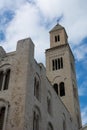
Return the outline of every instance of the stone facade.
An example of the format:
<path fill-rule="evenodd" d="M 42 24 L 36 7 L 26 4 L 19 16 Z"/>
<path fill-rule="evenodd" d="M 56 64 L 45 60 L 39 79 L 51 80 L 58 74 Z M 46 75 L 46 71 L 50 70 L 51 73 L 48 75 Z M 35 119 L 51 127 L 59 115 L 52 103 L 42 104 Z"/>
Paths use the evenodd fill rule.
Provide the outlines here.
<path fill-rule="evenodd" d="M 59 92 L 60 85 L 59 85 L 61 82 L 64 83 L 65 90 L 65 94 L 64 95 L 60 95 L 60 97 L 63 102 L 69 111 L 78 126 L 79 129 L 81 126 L 81 119 L 79 103 L 78 98 L 78 93 L 76 79 L 75 68 L 74 57 L 72 52 L 69 46 L 67 37 L 68 38 L 67 34 L 65 30 L 61 25 L 57 24 L 50 32 L 50 48 L 46 50 L 46 68 L 47 76 L 51 83 L 53 85 L 57 84 L 58 86 L 58 90 Z"/>
<path fill-rule="evenodd" d="M 71 81 L 72 77 L 76 84 L 76 80 L 75 73 L 70 75 L 70 73 L 72 73 L 70 66 L 70 61 L 74 62 L 73 61 L 73 56 L 68 44 L 64 44 L 67 42 L 65 42 L 61 45 L 64 47 L 56 46 L 51 46 L 51 49 L 46 50 L 46 70 L 42 63 L 37 63 L 35 59 L 34 58 L 34 45 L 31 39 L 29 38 L 18 41 L 17 46 L 17 48 L 15 52 L 6 53 L 4 49 L 0 46 L 0 116 L 2 116 L 2 118 L 0 118 L 0 130 L 79 130 L 79 127 L 81 127 L 81 122 L 79 106 L 78 99 L 78 93 L 77 95 L 77 99 L 74 103 L 73 97 L 73 91 L 71 87 Z M 55 73 L 51 70 L 52 61 L 51 61 L 55 56 L 55 59 L 58 55 L 62 56 L 63 54 L 64 58 L 65 66 L 69 68 L 69 70 L 65 68 L 63 71 Z M 66 89 L 64 97 L 62 98 L 56 93 L 53 87 L 54 81 L 57 82 L 61 81 L 61 79 L 65 82 L 66 82 L 68 88 Z M 79 117 L 79 125 L 77 122 L 73 106 L 74 104 L 75 103 L 76 107 L 75 110 L 78 110 Z M 62 32 L 64 37 L 63 38 L 68 35 L 65 35 L 65 29 L 63 28 L 64 32 Z M 60 76 L 58 79 L 54 78 L 58 76 Z M 76 86 L 75 90 L 77 91 L 77 87 Z M 69 97 L 68 99 L 66 95 L 70 96 Z M 67 102 L 69 104 L 66 106 Z M 50 54 L 50 58 L 49 60 L 49 56 Z M 6 71 L 9 70 L 11 71 Z"/>

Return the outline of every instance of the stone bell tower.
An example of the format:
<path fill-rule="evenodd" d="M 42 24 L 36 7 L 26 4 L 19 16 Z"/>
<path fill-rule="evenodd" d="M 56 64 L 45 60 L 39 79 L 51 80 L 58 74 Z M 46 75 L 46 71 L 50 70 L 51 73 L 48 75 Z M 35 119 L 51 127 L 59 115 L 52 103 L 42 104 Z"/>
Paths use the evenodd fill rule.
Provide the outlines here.
<path fill-rule="evenodd" d="M 76 79 L 75 66 L 75 62 L 73 54 L 68 43 L 68 37 L 65 28 L 58 24 L 50 31 L 50 48 L 46 50 L 46 70 L 47 76 L 52 85 L 54 89 L 56 94 L 60 97 L 62 101 L 70 113 L 72 118 L 76 123 L 79 129 L 81 126 L 81 119 L 79 103 L 78 96 L 77 84 Z"/>

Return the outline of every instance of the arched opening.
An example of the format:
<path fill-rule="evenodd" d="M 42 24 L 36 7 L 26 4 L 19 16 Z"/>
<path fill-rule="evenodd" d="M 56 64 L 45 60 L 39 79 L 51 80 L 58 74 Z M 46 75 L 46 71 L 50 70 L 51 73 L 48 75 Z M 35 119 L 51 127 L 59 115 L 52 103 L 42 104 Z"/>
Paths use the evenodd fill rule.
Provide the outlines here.
<path fill-rule="evenodd" d="M 58 96 L 58 84 L 56 82 L 53 86 L 54 89 Z"/>
<path fill-rule="evenodd" d="M 0 71 L 0 92 L 2 89 L 3 79 L 4 75 L 3 71 Z"/>
<path fill-rule="evenodd" d="M 64 82 L 61 82 L 59 85 L 60 90 L 60 94 L 61 98 L 63 96 L 65 96 L 65 89 Z"/>

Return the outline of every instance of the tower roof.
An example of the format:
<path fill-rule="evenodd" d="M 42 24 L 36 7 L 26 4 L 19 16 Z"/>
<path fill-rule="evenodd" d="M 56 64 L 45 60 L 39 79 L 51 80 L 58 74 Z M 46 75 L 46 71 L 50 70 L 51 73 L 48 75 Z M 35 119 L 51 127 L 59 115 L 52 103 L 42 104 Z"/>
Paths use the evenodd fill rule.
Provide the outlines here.
<path fill-rule="evenodd" d="M 53 30 L 50 30 L 50 32 L 62 29 L 64 29 L 64 27 L 59 24 L 58 24 L 51 29 Z"/>

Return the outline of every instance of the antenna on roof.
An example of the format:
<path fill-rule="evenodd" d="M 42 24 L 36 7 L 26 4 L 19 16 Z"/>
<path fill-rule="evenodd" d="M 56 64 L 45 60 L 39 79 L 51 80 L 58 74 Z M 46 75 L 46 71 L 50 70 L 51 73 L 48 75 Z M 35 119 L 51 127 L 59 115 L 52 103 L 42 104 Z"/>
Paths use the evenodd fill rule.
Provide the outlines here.
<path fill-rule="evenodd" d="M 57 22 L 57 26 L 59 23 L 60 19 L 58 17 Z"/>

